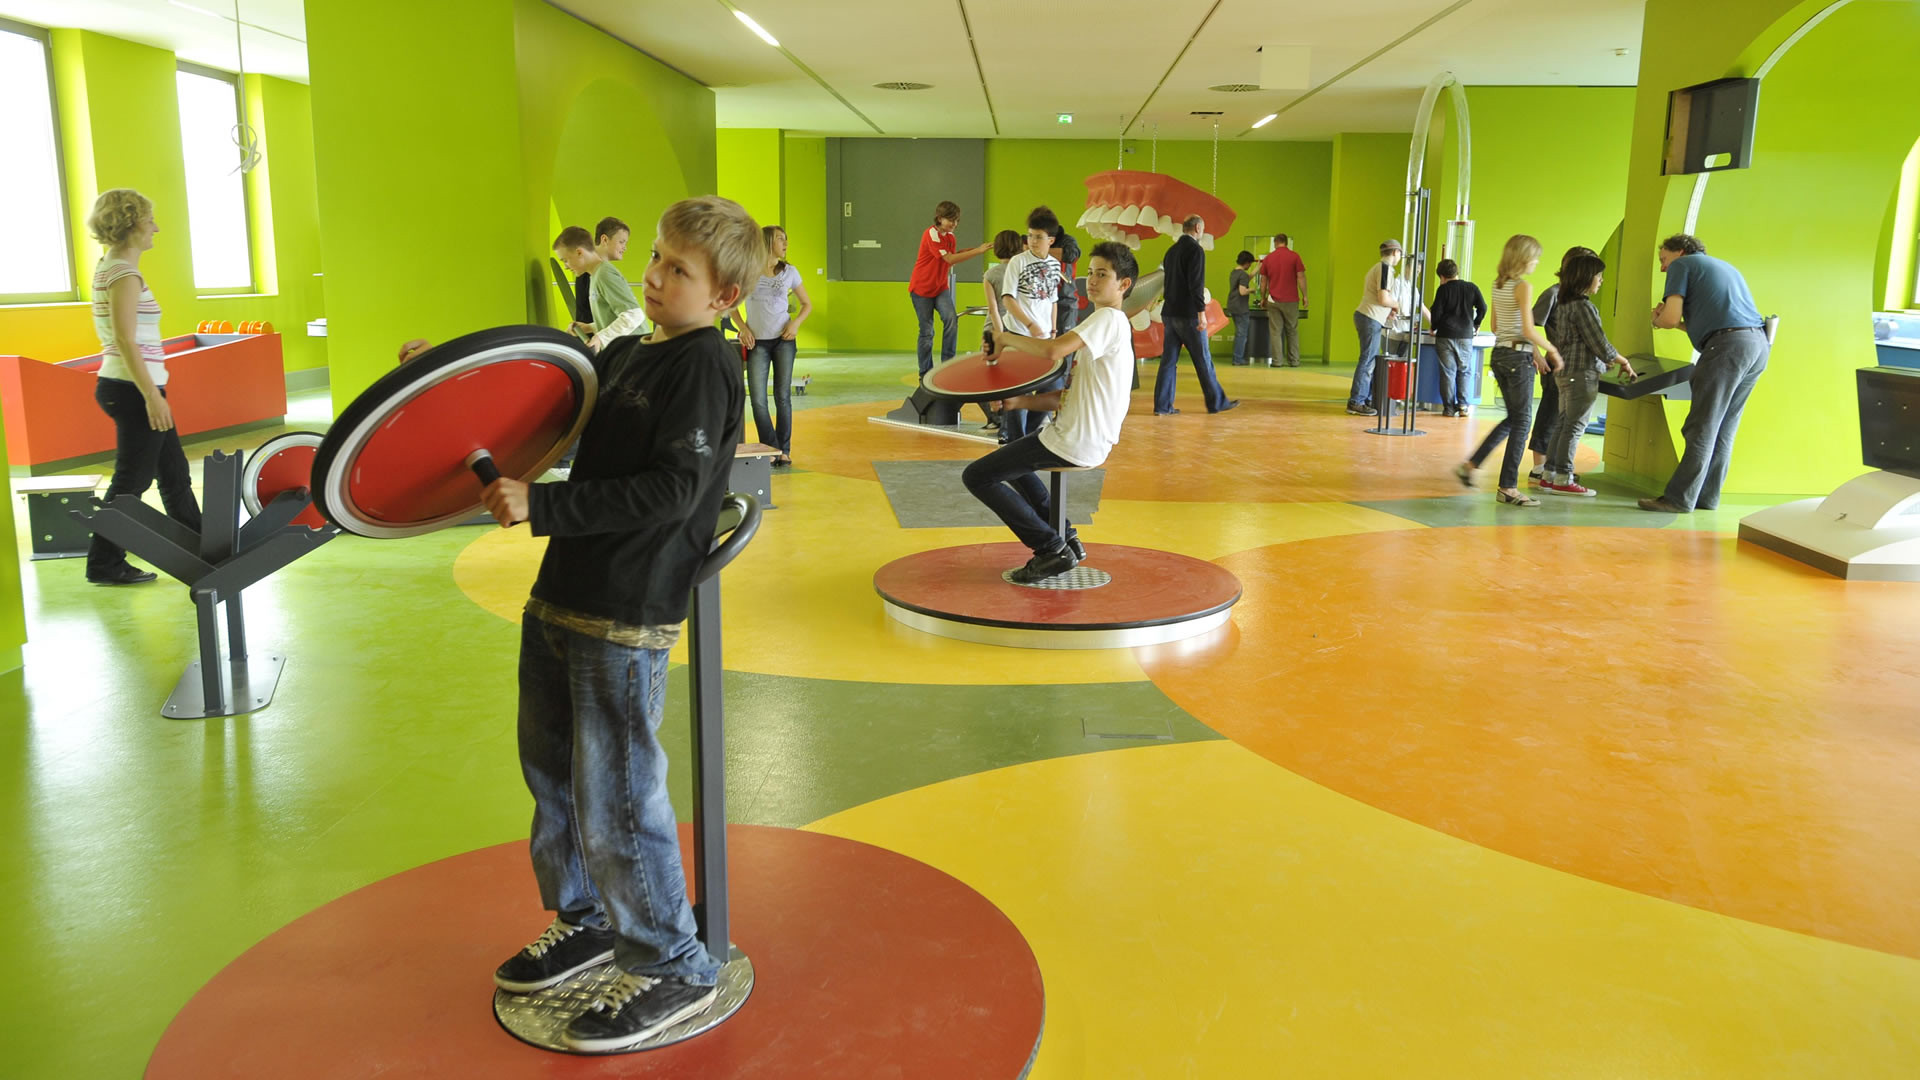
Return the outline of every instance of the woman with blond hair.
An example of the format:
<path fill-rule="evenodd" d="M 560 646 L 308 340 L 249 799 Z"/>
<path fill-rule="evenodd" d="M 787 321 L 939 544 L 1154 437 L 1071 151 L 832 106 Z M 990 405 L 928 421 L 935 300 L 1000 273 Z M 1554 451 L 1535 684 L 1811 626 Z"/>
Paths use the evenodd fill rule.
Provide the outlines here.
<path fill-rule="evenodd" d="M 1542 248 L 1537 238 L 1519 233 L 1506 242 L 1492 290 L 1492 311 L 1496 338 L 1489 365 L 1503 396 L 1506 412 L 1469 460 L 1456 466 L 1455 474 L 1464 486 L 1472 487 L 1474 473 L 1503 441 L 1507 443 L 1498 482 L 1497 502 L 1535 508 L 1540 501 L 1518 490 L 1519 466 L 1527 447 L 1535 369 L 1543 373 L 1560 370 L 1562 363 L 1559 353 L 1533 321 L 1531 285 L 1524 278 L 1536 270 Z"/>
<path fill-rule="evenodd" d="M 94 272 L 91 286 L 93 320 L 103 349 L 94 398 L 116 425 L 116 464 L 105 498 L 107 502 L 125 494 L 139 499 L 157 478 L 162 503 L 170 517 L 197 533 L 201 527 L 201 513 L 191 487 L 191 476 L 166 395 L 167 370 L 159 327 L 161 310 L 138 267 L 142 254 L 152 248 L 158 229 L 150 200 L 130 188 L 101 192 L 87 221 L 91 234 L 106 249 Z M 124 548 L 96 534 L 92 539 L 86 563 L 86 580 L 103 585 L 137 584 L 154 580 L 156 575 L 128 564 Z"/>
<path fill-rule="evenodd" d="M 786 261 L 789 240 L 782 225 L 763 226 L 761 234 L 769 252 L 765 268 L 750 292 L 744 293 L 734 313 L 742 344 L 748 351 L 749 400 L 758 440 L 777 449 L 772 465 L 791 466 L 792 403 L 791 388 L 798 332 L 813 310 L 799 271 Z M 767 405 L 768 381 L 771 374 L 775 415 L 770 417 Z M 789 295 L 798 299 L 798 310 L 789 314 Z"/>

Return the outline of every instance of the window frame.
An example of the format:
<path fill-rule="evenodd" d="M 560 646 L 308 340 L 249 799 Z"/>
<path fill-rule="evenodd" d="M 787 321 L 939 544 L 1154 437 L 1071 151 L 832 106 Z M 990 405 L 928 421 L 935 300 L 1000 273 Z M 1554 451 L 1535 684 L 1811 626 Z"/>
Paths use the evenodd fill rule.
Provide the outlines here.
<path fill-rule="evenodd" d="M 194 287 L 196 297 L 223 297 L 255 295 L 259 293 L 260 276 L 255 247 L 252 185 L 247 174 L 241 174 L 242 219 L 245 231 L 245 247 L 248 270 L 248 281 L 247 285 L 216 288 Z M 176 71 L 226 82 L 233 89 L 235 125 L 245 124 L 244 105 L 240 92 L 240 75 L 184 60 L 176 60 Z M 189 230 L 189 248 L 191 245 L 191 234 Z M 191 273 L 191 251 L 189 267 Z"/>
<path fill-rule="evenodd" d="M 69 286 L 66 290 L 43 293 L 0 293 L 0 306 L 23 306 L 79 302 L 81 298 L 78 264 L 74 247 L 73 220 L 64 161 L 66 152 L 60 118 L 60 106 L 50 30 L 44 27 L 0 17 L 0 31 L 37 40 L 41 45 L 45 59 L 44 65 L 48 87 L 49 120 L 51 124 L 64 259 L 69 274 Z"/>

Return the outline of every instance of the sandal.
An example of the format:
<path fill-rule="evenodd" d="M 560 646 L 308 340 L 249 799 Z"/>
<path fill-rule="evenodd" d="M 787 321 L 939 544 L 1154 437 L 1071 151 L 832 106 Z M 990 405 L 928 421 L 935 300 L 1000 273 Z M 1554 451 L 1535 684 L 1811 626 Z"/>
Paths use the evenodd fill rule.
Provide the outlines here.
<path fill-rule="evenodd" d="M 1526 494 L 1518 492 L 1511 494 L 1503 490 L 1497 492 L 1497 502 L 1524 507 L 1537 507 L 1541 505 L 1539 500 Z"/>

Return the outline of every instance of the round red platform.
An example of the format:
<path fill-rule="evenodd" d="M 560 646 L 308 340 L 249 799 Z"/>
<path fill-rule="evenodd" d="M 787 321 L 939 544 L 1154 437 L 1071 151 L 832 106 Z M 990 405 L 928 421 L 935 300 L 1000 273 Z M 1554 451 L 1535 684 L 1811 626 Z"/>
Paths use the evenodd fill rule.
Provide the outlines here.
<path fill-rule="evenodd" d="M 530 1048 L 496 1026 L 491 970 L 546 926 L 522 841 L 437 861 L 360 889 L 302 917 L 248 950 L 198 992 L 167 1029 L 147 1066 L 148 1080 L 421 1076 L 485 1080 L 513 1077 L 782 1078 L 871 1077 L 960 1078 L 1025 1076 L 1039 1041 L 1044 1014 L 1041 977 L 1032 952 L 1010 920 L 977 892 L 943 872 L 885 849 L 822 834 L 767 827 L 728 828 L 733 938 L 756 966 L 755 990 L 738 1014 L 705 1035 L 655 1051 L 606 1057 L 573 1057 Z M 682 826 L 682 850 L 691 850 L 690 831 Z"/>
<path fill-rule="evenodd" d="M 1087 565 L 1108 572 L 1111 583 L 1085 590 L 1051 590 L 1017 586 L 1002 580 L 1003 571 L 1026 562 L 1031 553 L 1018 542 L 961 546 L 918 553 L 886 564 L 875 574 L 874 585 L 892 618 L 928 632 L 974 641 L 1027 647 L 1098 648 L 1156 644 L 1209 632 L 1225 623 L 1242 592 L 1234 574 L 1212 563 L 1175 553 L 1125 546 L 1090 543 Z"/>

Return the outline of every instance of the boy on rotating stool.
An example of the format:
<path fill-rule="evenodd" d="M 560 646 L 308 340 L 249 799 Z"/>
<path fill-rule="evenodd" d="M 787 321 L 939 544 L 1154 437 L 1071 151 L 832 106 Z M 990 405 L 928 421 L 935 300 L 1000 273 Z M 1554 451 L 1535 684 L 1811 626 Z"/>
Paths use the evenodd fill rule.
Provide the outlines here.
<path fill-rule="evenodd" d="M 1038 469 L 1102 465 L 1118 438 L 1129 404 L 1134 361 L 1131 325 L 1121 306 L 1137 276 L 1137 261 L 1124 243 L 1104 242 L 1092 248 L 1086 290 L 1095 310 L 1073 330 L 1057 337 L 1041 340 L 999 329 L 994 332 L 995 347 L 1046 356 L 1054 362 L 1080 351 L 1068 389 L 1010 399 L 1007 409 L 1057 410 L 1054 424 L 1015 440 L 967 466 L 962 479 L 971 493 L 989 507 L 1034 554 L 1027 564 L 1011 573 L 1014 582 L 1031 585 L 1068 572 L 1087 556 L 1070 524 L 1064 537 L 1052 528 L 1048 486 L 1035 474 Z"/>
<path fill-rule="evenodd" d="M 523 616 L 519 672 L 519 750 L 524 777 L 535 801 L 530 852 L 543 904 L 556 915 L 547 930 L 496 970 L 495 984 L 510 992 L 531 993 L 612 959 L 624 974 L 566 1026 L 564 1042 L 582 1052 L 625 1050 L 712 1006 L 722 959 L 710 955 L 698 939 L 682 868 L 676 819 L 665 782 L 667 759 L 657 736 L 665 701 L 668 655 L 686 615 L 694 578 L 709 551 L 743 423 L 745 403 L 738 356 L 714 326 L 762 271 L 767 254 L 759 227 L 739 205 L 713 196 L 677 202 L 664 213 L 644 280 L 644 307 L 655 328 L 650 335 L 618 337 L 593 357 L 601 388 L 568 481 L 530 485 L 505 477 L 484 488 L 484 506 L 504 527 L 527 521 L 536 535 L 552 536 Z M 402 360 L 426 344 L 411 342 Z"/>

